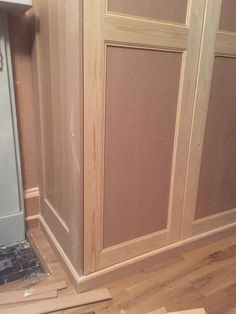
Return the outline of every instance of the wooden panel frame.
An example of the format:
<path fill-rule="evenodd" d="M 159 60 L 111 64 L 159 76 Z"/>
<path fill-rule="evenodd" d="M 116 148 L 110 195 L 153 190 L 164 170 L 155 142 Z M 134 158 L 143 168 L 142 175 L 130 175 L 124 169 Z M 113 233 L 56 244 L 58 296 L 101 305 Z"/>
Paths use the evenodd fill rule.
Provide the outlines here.
<path fill-rule="evenodd" d="M 191 141 L 188 162 L 188 169 L 187 173 L 183 212 L 181 239 L 184 239 L 201 234 L 206 233 L 212 230 L 222 230 L 226 228 L 236 226 L 236 209 L 230 209 L 221 213 L 215 214 L 210 216 L 195 220 L 195 213 L 201 164 L 203 145 L 208 109 L 214 60 L 215 56 L 219 56 L 236 57 L 236 33 L 229 33 L 218 31 L 222 0 L 207 0 L 204 22 L 203 32 L 203 36 L 200 55 L 199 64 L 198 82 L 196 88 L 193 121 L 191 133 Z"/>
<path fill-rule="evenodd" d="M 223 56 L 232 57 L 236 57 L 236 33 L 232 33 L 219 31 L 216 35 L 215 54 L 217 56 Z"/>
<path fill-rule="evenodd" d="M 82 70 L 82 55 L 81 51 L 82 41 L 82 8 L 83 4 L 82 0 L 70 0 L 66 4 L 61 1 L 51 0 L 34 0 L 34 9 L 35 19 L 40 27 L 37 31 L 33 56 L 34 90 L 37 95 L 40 133 L 39 134 L 40 156 L 40 199 L 41 211 L 38 218 L 43 220 L 51 237 L 56 237 L 60 246 L 59 250 L 65 256 L 76 269 L 79 275 L 82 273 L 83 265 L 83 255 L 82 251 L 83 243 L 83 227 L 82 223 L 83 219 L 82 206 L 83 199 L 82 195 L 83 175 L 83 170 L 80 168 L 83 163 L 83 115 Z M 64 182 L 63 195 L 67 201 L 67 208 L 63 208 L 68 212 L 68 221 L 66 222 L 52 205 L 51 200 L 47 198 L 46 183 L 45 185 L 46 175 L 45 162 L 47 158 L 45 148 L 45 140 L 46 136 L 45 127 L 45 107 L 50 106 L 53 97 L 51 87 L 52 80 L 50 51 L 51 45 L 58 45 L 59 53 L 61 58 L 57 68 L 54 67 L 54 76 L 58 74 L 57 70 L 60 69 L 59 73 L 65 77 L 65 81 L 71 82 L 62 90 L 56 87 L 53 92 L 64 93 L 63 96 L 66 100 L 65 103 L 70 105 L 70 142 L 73 152 L 72 156 L 68 156 L 68 147 L 63 147 L 63 153 L 65 158 L 71 159 L 69 163 L 67 159 L 67 170 L 70 175 L 70 188 L 68 188 L 68 182 Z M 67 42 L 63 44 L 56 36 L 58 30 L 53 27 L 49 20 L 49 14 L 62 4 L 66 7 L 59 7 L 60 13 L 58 19 L 58 29 L 67 33 L 63 35 Z M 53 134 L 54 138 L 58 136 L 57 131 L 55 128 Z M 50 41 L 50 34 L 55 39 Z M 57 188 L 61 182 L 56 182 Z M 62 26 L 66 22 L 66 27 Z M 65 49 L 66 45 L 70 49 Z M 61 132 L 65 132 L 62 127 Z M 63 115 L 63 120 L 66 116 L 67 115 Z"/>
<path fill-rule="evenodd" d="M 89 0 L 84 2 L 84 105 L 84 227 L 84 273 L 87 274 L 144 253 L 157 249 L 180 239 L 181 221 L 188 148 L 197 71 L 205 4 L 205 0 L 189 0 L 186 27 L 175 24 L 119 15 L 107 12 L 107 2 L 103 0 L 95 0 L 92 4 Z M 111 247 L 103 249 L 103 191 L 104 169 L 104 133 L 105 111 L 105 52 L 106 44 L 169 51 L 183 52 L 176 122 L 169 203 L 167 229 Z"/>

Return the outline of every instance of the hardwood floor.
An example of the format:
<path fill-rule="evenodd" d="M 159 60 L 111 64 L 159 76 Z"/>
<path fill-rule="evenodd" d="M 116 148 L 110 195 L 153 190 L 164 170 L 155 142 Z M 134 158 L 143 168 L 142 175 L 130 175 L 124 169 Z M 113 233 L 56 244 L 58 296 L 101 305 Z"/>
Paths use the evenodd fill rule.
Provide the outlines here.
<path fill-rule="evenodd" d="M 181 256 L 156 266 L 122 279 L 118 279 L 107 287 L 110 288 L 113 298 L 112 300 L 59 312 L 65 314 L 82 314 L 90 311 L 94 311 L 98 314 L 103 313 L 144 314 L 164 306 L 169 311 L 174 311 L 200 307 L 204 307 L 208 314 L 236 314 L 236 236 L 234 236 L 204 247 L 200 249 L 189 252 Z M 76 293 L 69 281 L 59 262 L 42 233 L 38 230 L 33 230 L 30 234 L 52 274 L 53 275 L 43 279 L 39 282 L 39 285 L 45 285 L 49 283 L 61 280 L 66 279 L 68 283 L 68 288 L 59 295 L 68 295 Z M 24 282 L 19 282 L 10 285 L 4 288 L 1 286 L 0 291 L 21 287 L 27 284 Z"/>

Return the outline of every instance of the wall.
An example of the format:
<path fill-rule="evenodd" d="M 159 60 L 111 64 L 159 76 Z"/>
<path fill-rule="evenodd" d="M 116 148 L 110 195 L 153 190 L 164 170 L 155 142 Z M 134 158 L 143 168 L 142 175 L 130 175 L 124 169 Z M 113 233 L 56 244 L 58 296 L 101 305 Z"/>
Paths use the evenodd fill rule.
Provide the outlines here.
<path fill-rule="evenodd" d="M 39 213 L 39 165 L 37 145 L 37 115 L 36 117 L 37 110 L 33 95 L 32 64 L 32 54 L 33 38 L 31 34 L 32 27 L 29 12 L 21 16 L 15 16 L 9 15 L 9 32 L 11 48 L 13 72 L 15 91 L 16 106 L 18 121 L 18 127 L 20 147 L 21 161 L 23 181 L 23 185 L 25 202 L 25 211 L 27 227 L 35 227 L 37 223 L 35 219 L 32 218 Z"/>

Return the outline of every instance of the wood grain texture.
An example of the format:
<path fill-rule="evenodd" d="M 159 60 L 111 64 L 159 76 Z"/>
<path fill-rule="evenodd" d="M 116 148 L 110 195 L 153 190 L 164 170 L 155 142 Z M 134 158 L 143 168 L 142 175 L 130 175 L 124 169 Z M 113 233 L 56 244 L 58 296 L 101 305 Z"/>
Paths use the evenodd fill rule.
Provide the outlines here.
<path fill-rule="evenodd" d="M 176 130 L 174 150 L 173 161 L 173 168 L 171 184 L 171 189 L 169 209 L 169 219 L 168 223 L 171 231 L 168 239 L 170 243 L 178 241 L 181 237 L 181 230 L 183 211 L 184 193 L 185 193 L 187 166 L 189 143 L 191 128 L 193 108 L 195 97 L 195 91 L 197 79 L 199 55 L 202 37 L 202 29 L 205 11 L 205 1 L 190 1 L 188 4 L 187 24 L 189 29 L 189 34 L 188 45 L 183 57 L 183 63 L 182 68 L 178 108 L 176 124 Z M 175 227 L 179 225 L 179 229 Z"/>
<path fill-rule="evenodd" d="M 114 42 L 122 44 L 131 45 L 137 45 L 162 49 L 178 51 L 182 51 L 186 49 L 188 37 L 188 29 L 184 26 L 177 25 L 169 23 L 158 22 L 149 21 L 141 19 L 133 19 L 128 17 L 109 14 L 104 15 L 104 36 L 108 42 Z"/>
<path fill-rule="evenodd" d="M 94 311 L 98 314 L 118 313 L 122 310 L 130 314 L 145 314 L 165 306 L 167 312 L 176 311 L 181 311 L 196 308 L 205 308 L 206 314 L 214 314 L 231 313 L 235 307 L 236 297 L 235 291 L 236 284 L 233 271 L 231 274 L 234 279 L 234 285 L 226 278 L 221 278 L 221 283 L 226 286 L 217 292 L 213 292 L 205 296 L 192 285 L 200 279 L 211 277 L 211 280 L 217 280 L 218 276 L 223 272 L 225 268 L 230 269 L 230 264 L 232 268 L 236 266 L 235 243 L 236 239 L 235 236 L 224 239 L 190 252 L 178 257 L 169 258 L 158 265 L 147 268 L 143 271 L 137 272 L 131 276 L 122 279 L 117 276 L 109 285 L 105 285 L 110 289 L 113 299 L 112 300 L 72 309 L 64 310 L 64 314 L 82 314 L 90 311 Z M 48 282 L 54 282 L 66 280 L 69 288 L 60 293 L 63 297 L 76 294 L 61 266 L 44 237 L 39 231 L 32 231 L 32 236 L 43 257 L 52 271 L 53 275 L 37 284 L 41 286 L 47 286 Z M 8 289 L 18 289 L 25 285 L 25 281 L 12 284 Z M 7 307 L 1 305 L 0 311 Z M 36 307 L 38 302 L 35 302 Z"/>
<path fill-rule="evenodd" d="M 22 290 L 24 291 L 15 291 L 3 293 L 0 293 L 0 305 L 7 304 L 13 304 L 13 308 L 15 306 L 14 303 L 26 302 L 31 301 L 46 299 L 55 298 L 58 296 L 57 290 L 51 290 L 40 292 L 35 294 L 30 292 L 26 290 Z"/>
<path fill-rule="evenodd" d="M 38 28 L 36 39 L 36 55 L 35 59 L 39 90 L 39 102 L 41 125 L 41 157 L 42 161 L 41 178 L 41 194 L 42 214 L 60 243 L 80 272 L 82 265 L 82 225 L 83 163 L 83 111 L 82 104 L 83 100 L 82 89 L 82 27 L 81 23 L 82 13 L 82 1 L 71 0 L 67 1 L 34 1 L 34 7 Z"/>
<path fill-rule="evenodd" d="M 200 49 L 199 64 L 197 84 L 196 86 L 193 113 L 193 117 L 191 129 L 189 153 L 188 160 L 186 161 L 188 165 L 185 189 L 185 192 L 183 208 L 182 225 L 181 238 L 187 238 L 193 234 L 193 223 L 195 214 L 199 176 L 201 164 L 202 151 L 208 106 L 208 103 L 210 95 L 210 90 L 214 58 L 214 54 L 216 34 L 218 27 L 221 3 L 221 1 L 210 1 L 212 0 L 206 2 L 206 8 L 203 27 L 202 41 Z M 211 227 L 209 223 L 209 230 Z"/>
<path fill-rule="evenodd" d="M 195 82 L 197 71 L 204 7 L 204 1 L 189 1 L 187 21 L 188 26 L 179 26 L 173 24 L 149 21 L 142 19 L 138 19 L 107 13 L 105 9 L 105 1 L 96 1 L 92 5 L 86 2 L 84 9 L 85 37 L 85 48 L 84 52 L 85 60 L 85 157 L 85 248 L 85 275 L 97 269 L 105 267 L 114 263 L 131 257 L 131 252 L 135 257 L 147 248 L 153 247 L 155 236 L 157 241 L 156 248 L 179 239 L 182 204 L 186 166 L 188 141 L 191 122 L 191 110 L 194 98 Z M 105 45 L 113 45 L 123 47 L 131 46 L 140 49 L 162 49 L 168 51 L 181 51 L 185 50 L 181 68 L 179 93 L 175 100 L 178 104 L 175 122 L 174 150 L 171 170 L 171 191 L 167 210 L 168 214 L 168 223 L 164 241 L 162 233 L 158 241 L 159 234 L 144 241 L 140 237 L 140 243 L 145 244 L 140 246 L 139 252 L 136 238 L 133 249 L 130 242 L 126 248 L 125 243 L 103 249 L 103 238 L 104 234 L 103 221 L 104 186 L 104 170 L 107 166 L 104 157 L 106 146 L 105 130 L 106 108 L 104 97 L 106 93 L 105 76 L 109 69 L 105 61 Z M 163 33 L 159 36 L 153 36 L 154 40 L 163 40 L 162 42 L 156 43 L 148 41 L 157 30 Z M 91 20 L 98 26 L 95 30 L 91 28 Z M 183 32 L 188 34 L 183 45 Z M 126 250 L 122 257 L 120 253 L 122 248 Z M 145 33 L 146 29 L 151 29 L 150 34 Z M 137 38 L 140 34 L 145 37 Z M 167 32 L 168 36 L 163 36 Z M 114 50 L 119 48 L 111 48 Z"/>
<path fill-rule="evenodd" d="M 190 310 L 183 311 L 173 312 L 169 312 L 166 314 L 206 314 L 205 310 L 203 309 L 194 309 Z"/>
<path fill-rule="evenodd" d="M 122 14 L 137 16 L 144 18 L 149 18 L 157 20 L 164 20 L 168 21 L 181 23 L 185 23 L 187 7 L 187 0 L 172 0 L 168 1 L 162 0 L 148 0 L 144 2 L 141 0 L 131 0 L 127 1 L 123 0 L 108 0 L 108 10 L 111 11 Z"/>
<path fill-rule="evenodd" d="M 236 59 L 215 57 L 214 67 L 209 104 L 204 141 L 200 176 L 195 219 L 201 218 L 224 211 L 236 208 L 235 187 L 236 182 L 234 175 L 236 171 L 236 150 L 234 145 L 236 138 L 236 130 L 234 118 L 236 114 L 235 102 L 236 100 L 236 94 L 234 84 L 235 79 L 236 63 Z"/>
<path fill-rule="evenodd" d="M 25 211 L 25 215 L 26 217 L 30 217 L 36 215 L 38 215 L 40 210 L 39 195 L 39 190 L 38 186 L 37 188 L 33 187 L 35 188 L 28 189 L 24 191 L 24 199 Z"/>
<path fill-rule="evenodd" d="M 236 33 L 218 32 L 217 31 L 215 47 L 215 52 L 216 56 L 223 56 L 232 57 L 236 57 Z"/>
<path fill-rule="evenodd" d="M 84 135 L 84 249 L 84 273 L 86 274 L 95 270 L 99 255 L 102 249 L 103 219 L 102 215 L 103 199 L 104 151 L 104 114 L 105 110 L 104 106 L 105 66 L 105 46 L 102 40 L 103 16 L 105 12 L 105 1 L 94 0 L 94 2 L 86 1 L 84 4 L 84 35 L 86 39 L 84 43 Z M 91 29 L 91 20 L 97 27 Z"/>
<path fill-rule="evenodd" d="M 40 226 L 48 240 L 57 253 L 65 269 L 79 292 L 86 291 L 102 285 L 107 284 L 118 277 L 120 278 L 128 274 L 132 274 L 154 264 L 162 262 L 195 248 L 195 249 L 218 240 L 235 234 L 235 226 L 232 225 L 221 228 L 181 241 L 177 242 L 129 259 L 117 264 L 105 268 L 84 276 L 80 276 L 62 249 L 56 238 L 55 238 L 42 217 L 40 217 Z M 115 253 L 123 255 L 126 249 L 122 251 L 123 245 L 122 243 L 114 252 L 111 247 L 108 252 L 101 257 L 103 258 L 115 256 Z M 139 242 L 139 246 L 146 243 Z"/>
<path fill-rule="evenodd" d="M 165 308 L 163 306 L 162 308 L 155 310 L 151 312 L 146 313 L 148 314 L 166 314 L 167 313 Z"/>
<path fill-rule="evenodd" d="M 112 298 L 110 292 L 106 289 L 99 289 L 101 290 L 96 290 L 79 294 L 77 296 L 76 294 L 63 297 L 59 297 L 54 299 L 49 299 L 45 302 L 46 301 L 38 301 L 37 305 L 33 304 L 29 304 L 17 306 L 12 306 L 11 308 L 2 310 L 2 314 L 13 314 L 17 311 L 26 314 L 38 314 L 54 312 L 55 311 L 67 309 L 91 303 L 107 300 Z"/>

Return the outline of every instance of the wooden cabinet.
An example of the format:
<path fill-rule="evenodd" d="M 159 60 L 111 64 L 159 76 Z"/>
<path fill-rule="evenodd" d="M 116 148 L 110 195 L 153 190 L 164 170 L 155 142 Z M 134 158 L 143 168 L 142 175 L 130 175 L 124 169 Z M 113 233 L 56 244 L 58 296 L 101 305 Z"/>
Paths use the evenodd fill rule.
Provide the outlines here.
<path fill-rule="evenodd" d="M 41 116 L 41 146 L 42 180 L 40 189 L 41 203 L 40 221 L 81 290 L 85 289 L 126 271 L 147 265 L 196 243 L 207 241 L 217 235 L 222 237 L 235 230 L 236 220 L 234 206 L 235 171 L 236 167 L 234 141 L 236 130 L 234 123 L 234 71 L 236 51 L 236 38 L 232 30 L 233 24 L 224 15 L 229 15 L 236 6 L 233 2 L 216 0 L 168 0 L 87 1 L 69 0 L 35 0 L 34 7 L 38 28 L 36 39 L 35 75 L 39 89 L 39 104 Z M 219 22 L 227 28 L 219 31 Z"/>

